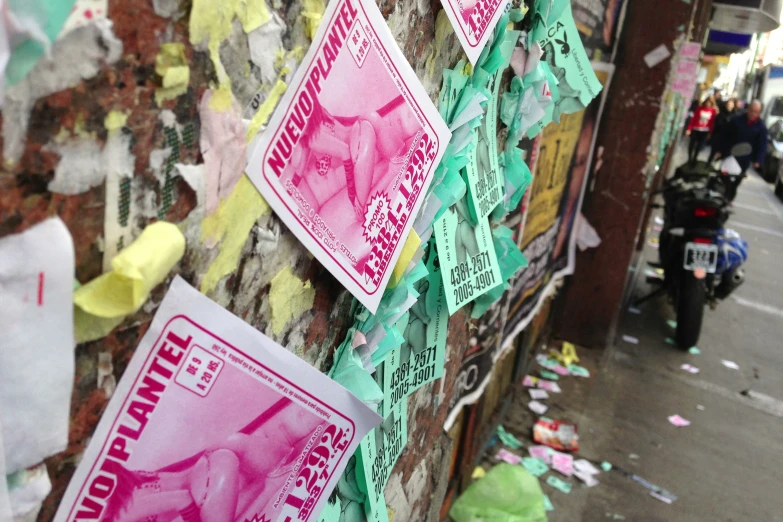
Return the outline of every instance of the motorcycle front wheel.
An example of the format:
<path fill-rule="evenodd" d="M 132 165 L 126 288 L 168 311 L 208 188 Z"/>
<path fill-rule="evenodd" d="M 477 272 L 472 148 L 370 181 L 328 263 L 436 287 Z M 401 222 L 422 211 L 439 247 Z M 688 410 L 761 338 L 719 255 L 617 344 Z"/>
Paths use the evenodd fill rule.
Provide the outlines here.
<path fill-rule="evenodd" d="M 700 334 L 703 318 L 706 294 L 704 282 L 696 278 L 692 272 L 684 272 L 681 277 L 679 290 L 677 295 L 676 310 L 677 321 L 676 336 L 677 346 L 686 351 L 697 344 Z"/>

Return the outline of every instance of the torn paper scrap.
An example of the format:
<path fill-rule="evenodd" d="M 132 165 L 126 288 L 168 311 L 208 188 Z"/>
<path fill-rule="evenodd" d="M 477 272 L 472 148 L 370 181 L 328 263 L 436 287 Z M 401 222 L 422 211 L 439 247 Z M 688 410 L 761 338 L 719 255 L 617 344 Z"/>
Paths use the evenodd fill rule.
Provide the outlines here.
<path fill-rule="evenodd" d="M 580 471 L 576 471 L 572 474 L 584 483 L 586 487 L 592 487 L 600 483 L 594 476 L 595 475 Z"/>
<path fill-rule="evenodd" d="M 635 337 L 628 335 L 622 335 L 622 340 L 628 343 L 633 344 L 639 344 L 639 339 Z"/>
<path fill-rule="evenodd" d="M 561 389 L 557 383 L 550 381 L 540 379 L 538 383 L 538 388 L 554 393 L 561 393 Z"/>
<path fill-rule="evenodd" d="M 498 459 L 514 465 L 518 464 L 522 461 L 522 457 L 519 456 L 505 449 L 500 449 L 496 455 L 497 460 Z"/>
<path fill-rule="evenodd" d="M 648 68 L 652 68 L 665 60 L 671 56 L 671 54 L 665 44 L 661 44 L 651 51 L 644 56 L 644 60 Z"/>
<path fill-rule="evenodd" d="M 164 101 L 173 99 L 187 92 L 190 76 L 190 69 L 185 54 L 184 43 L 162 43 L 155 60 L 155 71 L 157 75 L 161 77 L 161 87 L 155 90 L 155 98 L 156 104 L 160 105 Z"/>
<path fill-rule="evenodd" d="M 60 218 L 52 218 L 32 227 L 21 233 L 3 237 L 0 241 L 0 298 L 4 308 L 0 316 L 0 331 L 4 332 L 0 354 L 0 421 L 4 446 L 6 474 L 38 464 L 47 457 L 65 449 L 68 441 L 69 414 L 74 374 L 73 284 L 74 278 L 74 249 L 70 233 Z"/>
<path fill-rule="evenodd" d="M 505 11 L 510 7 L 510 3 L 506 1 L 482 0 L 445 0 L 441 3 L 471 64 L 476 64 L 486 44 L 492 36 L 496 24 Z"/>
<path fill-rule="evenodd" d="M 738 364 L 732 361 L 726 360 L 722 360 L 721 363 L 726 367 L 730 369 L 737 370 L 741 369 L 740 368 Z"/>
<path fill-rule="evenodd" d="M 230 196 L 235 186 L 244 172 L 246 162 L 246 133 L 241 117 L 239 105 L 233 97 L 229 106 L 224 110 L 217 110 L 210 107 L 217 91 L 207 90 L 203 95 L 199 104 L 199 114 L 201 118 L 200 149 L 204 159 L 206 175 L 205 185 L 206 193 L 206 209 L 208 214 L 215 213 L 220 202 Z"/>
<path fill-rule="evenodd" d="M 182 487 L 159 477 L 222 471 L 220 480 L 202 481 L 201 498 L 222 498 L 221 508 L 228 520 L 293 520 L 315 522 L 362 437 L 383 420 L 346 389 L 176 277 L 129 363 L 69 485 L 54 519 L 58 522 L 72 521 L 78 512 L 92 512 L 97 520 L 116 506 L 123 506 L 128 519 L 164 518 L 171 510 L 142 502 L 126 503 L 128 495 L 143 494 L 155 479 L 158 495 L 177 495 Z M 203 507 L 190 506 L 197 519 L 209 519 Z M 234 494 L 227 497 L 219 493 L 230 485 Z"/>
<path fill-rule="evenodd" d="M 683 370 L 688 372 L 692 374 L 698 374 L 700 370 L 696 367 L 689 364 L 684 364 L 679 367 Z"/>
<path fill-rule="evenodd" d="M 669 417 L 668 418 L 669 422 L 674 425 L 678 427 L 684 427 L 690 425 L 690 421 L 686 419 L 685 419 L 679 415 L 673 415 Z"/>
<path fill-rule="evenodd" d="M 21 81 L 33 68 L 41 57 L 50 52 L 51 45 L 57 38 L 73 7 L 74 0 L 61 0 L 41 2 L 32 2 L 26 0 L 13 2 L 3 6 L 2 24 L 11 45 L 12 49 L 5 71 L 5 86 L 12 86 Z"/>
<path fill-rule="evenodd" d="M 601 239 L 597 232 L 580 212 L 577 217 L 576 230 L 576 239 L 577 245 L 580 251 L 584 251 L 591 248 L 597 248 L 601 243 Z"/>
<path fill-rule="evenodd" d="M 375 2 L 368 0 L 336 0 L 329 3 L 308 52 L 254 150 L 246 172 L 266 200 L 297 238 L 371 313 L 375 313 L 440 160 L 452 135 L 401 51 Z M 363 96 L 355 97 L 356 88 L 362 88 Z"/>
<path fill-rule="evenodd" d="M 569 454 L 561 453 L 563 452 L 554 451 L 552 455 L 552 469 L 557 471 L 566 476 L 570 476 L 574 473 L 573 460 L 573 456 Z"/>
<path fill-rule="evenodd" d="M 522 459 L 522 465 L 528 472 L 534 476 L 539 477 L 549 471 L 549 467 L 547 465 L 543 460 L 539 458 L 526 457 Z"/>
<path fill-rule="evenodd" d="M 531 446 L 527 449 L 529 453 L 532 458 L 543 460 L 542 461 L 547 464 L 551 464 L 552 460 L 552 455 L 555 451 L 550 448 L 542 445 L 536 446 Z"/>
<path fill-rule="evenodd" d="M 112 261 L 112 271 L 102 275 L 77 289 L 74 295 L 74 303 L 88 314 L 105 318 L 116 318 L 125 316 L 138 310 L 146 300 L 151 290 L 163 281 L 170 271 L 183 256 L 185 248 L 185 238 L 177 226 L 170 223 L 160 221 L 147 226 L 137 240 L 117 255 Z"/>
<path fill-rule="evenodd" d="M 597 468 L 589 461 L 585 459 L 578 459 L 573 462 L 573 466 L 574 470 L 581 473 L 585 473 L 591 475 L 597 475 L 601 471 Z"/>
<path fill-rule="evenodd" d="M 531 401 L 528 403 L 528 407 L 534 412 L 540 415 L 543 415 L 548 409 L 548 407 L 544 404 L 537 401 Z"/>
<path fill-rule="evenodd" d="M 537 400 L 543 399 L 547 399 L 549 396 L 547 392 L 547 391 L 540 389 L 529 389 L 528 391 L 532 399 Z"/>
<path fill-rule="evenodd" d="M 538 379 L 529 375 L 526 375 L 523 380 L 523 386 L 528 387 L 533 387 L 537 385 L 537 383 Z"/>
<path fill-rule="evenodd" d="M 568 482 L 564 481 L 553 475 L 550 475 L 546 480 L 547 484 L 557 489 L 566 494 L 570 493 L 572 488 L 572 484 Z"/>
<path fill-rule="evenodd" d="M 32 521 L 36 519 L 43 502 L 51 491 L 52 487 L 46 465 L 42 463 L 36 467 L 22 469 L 7 476 L 8 492 L 8 498 L 14 518 L 14 522 Z M 2 520 L 2 508 L 0 508 L 0 520 Z"/>
<path fill-rule="evenodd" d="M 269 295 L 269 301 L 272 314 L 271 328 L 274 335 L 282 333 L 287 323 L 313 307 L 315 296 L 315 290 L 309 281 L 304 282 L 293 274 L 290 266 L 287 266 L 271 280 Z"/>

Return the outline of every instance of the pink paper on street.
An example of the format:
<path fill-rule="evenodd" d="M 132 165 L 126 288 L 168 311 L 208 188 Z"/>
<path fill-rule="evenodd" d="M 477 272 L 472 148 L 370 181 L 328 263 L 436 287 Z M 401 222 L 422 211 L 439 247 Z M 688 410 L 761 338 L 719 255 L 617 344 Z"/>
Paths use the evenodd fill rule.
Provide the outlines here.
<path fill-rule="evenodd" d="M 444 9 L 470 62 L 475 65 L 487 41 L 492 35 L 495 26 L 505 10 L 508 0 L 441 0 Z"/>
<path fill-rule="evenodd" d="M 522 457 L 515 454 L 504 449 L 500 449 L 496 456 L 497 459 L 502 460 L 510 464 L 514 465 L 518 464 L 522 461 Z"/>
<path fill-rule="evenodd" d="M 554 451 L 552 455 L 552 468 L 557 471 L 566 476 L 572 476 L 574 472 L 573 461 L 573 455 L 562 453 L 563 452 Z"/>
<path fill-rule="evenodd" d="M 55 518 L 57 522 L 83 520 L 131 520 L 200 520 L 298 522 L 315 521 L 348 461 L 364 435 L 382 419 L 341 386 L 201 294 L 177 276 L 127 368 L 70 483 Z"/>
<path fill-rule="evenodd" d="M 277 214 L 312 254 L 371 312 L 375 312 L 451 134 L 396 43 L 375 3 L 369 0 L 335 0 L 330 2 L 311 46 L 267 128 L 260 137 L 246 172 Z"/>
<path fill-rule="evenodd" d="M 542 460 L 549 465 L 552 463 L 552 455 L 555 451 L 550 448 L 542 445 L 532 446 L 528 448 L 528 452 L 532 458 L 538 458 Z"/>

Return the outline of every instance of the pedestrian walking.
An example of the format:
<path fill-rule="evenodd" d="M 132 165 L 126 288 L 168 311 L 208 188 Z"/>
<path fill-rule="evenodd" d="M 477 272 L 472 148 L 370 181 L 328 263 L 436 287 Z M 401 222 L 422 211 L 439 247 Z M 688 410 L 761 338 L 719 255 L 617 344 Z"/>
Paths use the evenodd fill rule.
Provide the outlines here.
<path fill-rule="evenodd" d="M 685 135 L 690 136 L 689 147 L 689 162 L 692 164 L 696 162 L 699 153 L 707 141 L 708 138 L 713 129 L 717 112 L 714 99 L 708 96 L 695 111 L 694 115 L 689 123 Z"/>
<path fill-rule="evenodd" d="M 710 143 L 711 150 L 708 162 L 712 163 L 712 162 L 719 152 L 720 145 L 731 121 L 736 115 L 736 101 L 732 98 L 725 102 L 725 110 L 721 112 L 716 116 L 711 138 L 710 139 Z"/>
<path fill-rule="evenodd" d="M 747 112 L 733 118 L 728 125 L 721 139 L 721 143 L 717 157 L 727 157 L 733 154 L 742 169 L 742 174 L 734 179 L 732 190 L 727 195 L 732 202 L 740 184 L 746 176 L 746 171 L 752 164 L 756 170 L 760 169 L 764 162 L 767 150 L 767 129 L 760 117 L 762 109 L 762 103 L 758 100 L 754 100 L 749 106 Z M 736 145 L 748 144 L 749 154 L 739 155 L 732 151 Z"/>

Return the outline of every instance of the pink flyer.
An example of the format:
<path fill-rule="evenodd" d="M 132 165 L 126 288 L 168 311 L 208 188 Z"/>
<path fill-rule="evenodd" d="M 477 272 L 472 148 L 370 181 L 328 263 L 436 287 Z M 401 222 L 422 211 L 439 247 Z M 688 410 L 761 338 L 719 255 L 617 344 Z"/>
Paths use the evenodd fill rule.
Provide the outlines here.
<path fill-rule="evenodd" d="M 470 62 L 475 65 L 486 43 L 492 35 L 494 27 L 502 15 L 510 6 L 509 0 L 441 0 L 444 9 Z"/>
<path fill-rule="evenodd" d="M 375 312 L 440 160 L 452 135 L 397 45 L 374 1 L 368 0 L 334 0 L 329 3 L 313 43 L 253 153 L 246 172 L 281 219 L 318 260 L 371 312 Z"/>
<path fill-rule="evenodd" d="M 55 518 L 58 522 L 83 520 L 106 521 L 132 520 L 151 521 L 314 522 L 363 436 L 382 419 L 342 387 L 176 277 L 127 368 L 70 483 Z"/>

